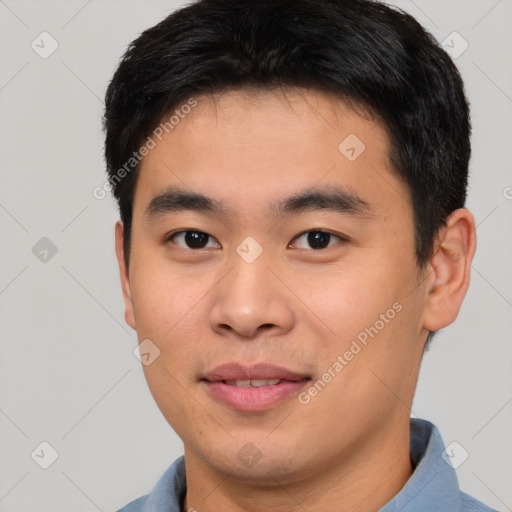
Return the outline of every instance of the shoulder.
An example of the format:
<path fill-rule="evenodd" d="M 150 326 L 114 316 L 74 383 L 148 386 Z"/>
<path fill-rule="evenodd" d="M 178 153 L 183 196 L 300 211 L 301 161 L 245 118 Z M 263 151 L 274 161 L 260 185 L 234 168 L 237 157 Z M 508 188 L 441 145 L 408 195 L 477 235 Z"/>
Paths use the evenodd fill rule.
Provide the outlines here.
<path fill-rule="evenodd" d="M 186 477 L 184 456 L 181 456 L 169 467 L 159 479 L 149 494 L 141 497 L 129 503 L 116 512 L 180 512 L 180 504 L 186 492 Z"/>
<path fill-rule="evenodd" d="M 461 491 L 461 511 L 464 512 L 499 512 L 489 507 L 467 494 Z"/>
<path fill-rule="evenodd" d="M 120 509 L 116 512 L 141 512 L 147 500 L 148 496 L 143 496 L 131 502 Z"/>

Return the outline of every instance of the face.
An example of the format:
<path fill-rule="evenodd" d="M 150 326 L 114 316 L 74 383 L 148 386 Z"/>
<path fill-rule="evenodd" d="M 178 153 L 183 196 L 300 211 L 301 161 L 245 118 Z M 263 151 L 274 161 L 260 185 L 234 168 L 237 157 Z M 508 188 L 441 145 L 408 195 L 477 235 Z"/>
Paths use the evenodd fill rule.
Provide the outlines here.
<path fill-rule="evenodd" d="M 265 481 L 269 474 L 283 482 L 292 482 L 339 462 L 358 464 L 365 453 L 382 444 L 398 426 L 407 423 L 426 333 L 423 320 L 428 285 L 416 265 L 413 221 L 409 190 L 392 172 L 388 156 L 389 142 L 383 126 L 330 96 L 307 90 L 288 90 L 284 92 L 228 92 L 212 97 L 196 97 L 197 104 L 161 137 L 143 160 L 135 193 L 129 270 L 122 270 L 127 320 L 150 350 L 144 372 L 152 394 L 166 419 L 185 443 L 185 455 L 215 471 L 236 474 L 238 478 Z"/>

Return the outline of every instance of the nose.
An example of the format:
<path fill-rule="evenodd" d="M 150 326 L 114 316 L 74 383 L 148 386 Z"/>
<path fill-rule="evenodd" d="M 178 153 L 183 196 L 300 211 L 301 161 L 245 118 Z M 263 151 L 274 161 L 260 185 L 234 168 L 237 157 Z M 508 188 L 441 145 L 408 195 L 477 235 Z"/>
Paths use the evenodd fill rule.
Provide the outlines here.
<path fill-rule="evenodd" d="M 271 271 L 266 260 L 263 256 L 250 264 L 236 255 L 233 259 L 233 267 L 215 289 L 214 301 L 210 314 L 210 326 L 216 333 L 236 339 L 253 340 L 261 336 L 269 336 L 287 333 L 292 327 L 295 319 L 295 313 L 291 299 L 291 294 L 281 280 L 276 277 L 277 272 L 274 267 Z"/>

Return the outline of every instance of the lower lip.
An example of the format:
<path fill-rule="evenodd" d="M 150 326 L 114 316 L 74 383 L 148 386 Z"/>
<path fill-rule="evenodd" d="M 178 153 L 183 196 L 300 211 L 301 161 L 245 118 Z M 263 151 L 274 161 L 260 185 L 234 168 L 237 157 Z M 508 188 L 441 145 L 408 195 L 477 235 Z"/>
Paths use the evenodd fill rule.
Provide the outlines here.
<path fill-rule="evenodd" d="M 300 381 L 282 381 L 275 385 L 259 387 L 240 387 L 226 384 L 223 382 L 215 382 L 203 381 L 212 394 L 218 399 L 227 405 L 236 409 L 244 411 L 262 411 L 270 408 L 291 398 L 299 393 L 302 388 L 306 385 L 309 379 L 305 379 Z"/>

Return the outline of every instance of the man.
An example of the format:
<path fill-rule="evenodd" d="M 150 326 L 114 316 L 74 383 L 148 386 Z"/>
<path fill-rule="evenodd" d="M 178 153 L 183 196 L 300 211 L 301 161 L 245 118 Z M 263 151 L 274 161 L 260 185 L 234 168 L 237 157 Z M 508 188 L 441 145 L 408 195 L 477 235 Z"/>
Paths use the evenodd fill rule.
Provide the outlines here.
<path fill-rule="evenodd" d="M 106 100 L 106 157 L 110 183 L 120 208 L 121 221 L 116 224 L 116 247 L 128 325 L 137 330 L 147 383 L 163 415 L 184 442 L 184 454 L 165 473 L 150 493 L 123 508 L 123 512 L 223 511 L 487 511 L 491 509 L 460 491 L 454 471 L 441 457 L 444 447 L 438 430 L 429 422 L 409 417 L 423 351 L 434 333 L 455 320 L 469 284 L 471 264 L 476 246 L 474 217 L 465 207 L 471 124 L 462 81 L 450 58 L 410 15 L 369 0 L 203 0 L 182 8 L 142 34 L 128 49 L 109 87 Z"/>

